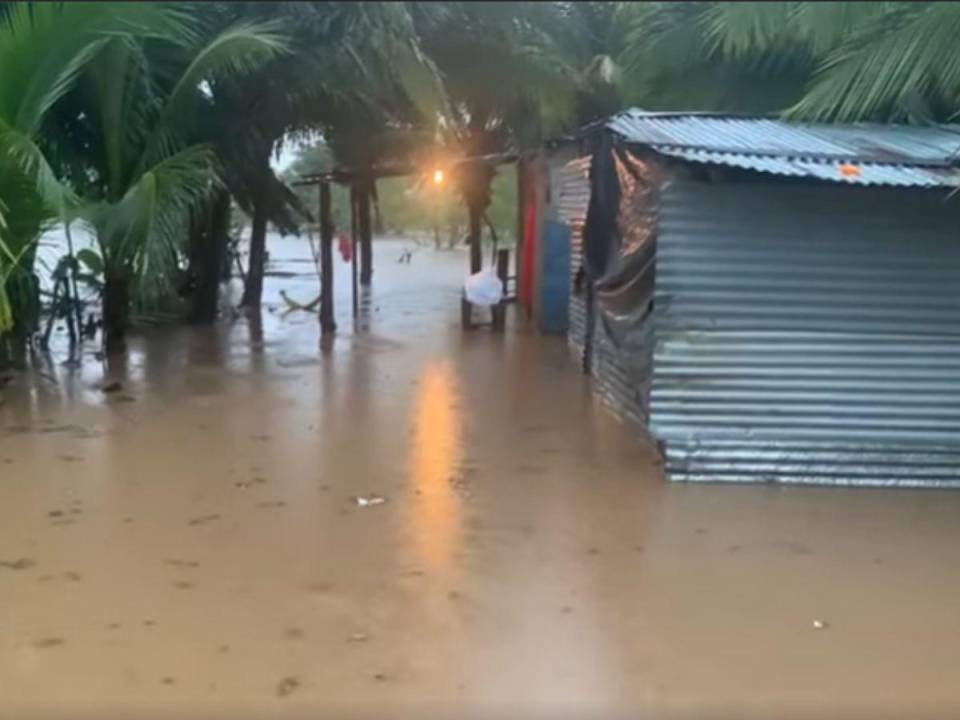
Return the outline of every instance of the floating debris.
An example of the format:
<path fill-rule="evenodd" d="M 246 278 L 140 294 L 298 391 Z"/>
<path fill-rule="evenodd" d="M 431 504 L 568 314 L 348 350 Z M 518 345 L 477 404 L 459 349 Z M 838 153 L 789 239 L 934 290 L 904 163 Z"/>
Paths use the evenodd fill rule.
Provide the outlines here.
<path fill-rule="evenodd" d="M 448 478 L 448 482 L 453 490 L 461 495 L 468 496 L 470 495 L 470 482 L 465 477 L 459 476 L 453 476 Z"/>
<path fill-rule="evenodd" d="M 349 636 L 348 641 L 353 643 L 366 642 L 370 637 L 365 633 L 359 632 L 355 632 Z"/>
<path fill-rule="evenodd" d="M 827 621 L 820 619 L 813 619 L 812 624 L 813 628 L 819 630 L 826 629 L 830 627 L 829 623 Z"/>
<path fill-rule="evenodd" d="M 65 642 L 63 638 L 57 637 L 48 637 L 37 641 L 34 646 L 38 648 L 49 648 L 63 645 Z"/>
<path fill-rule="evenodd" d="M 36 565 L 36 561 L 30 558 L 23 557 L 13 561 L 0 561 L 0 567 L 15 571 L 24 570 L 28 569 Z"/>
<path fill-rule="evenodd" d="M 301 684 L 299 679 L 294 676 L 289 676 L 280 680 L 276 688 L 276 694 L 280 697 L 284 697 L 290 694 L 299 688 Z"/>
<path fill-rule="evenodd" d="M 200 563 L 196 561 L 173 559 L 165 559 L 162 564 L 169 566 L 183 568 L 196 568 L 200 566 Z"/>
<path fill-rule="evenodd" d="M 218 514 L 211 514 L 202 516 L 200 516 L 192 519 L 187 523 L 191 526 L 196 526 L 204 524 L 220 519 L 221 516 Z"/>
<path fill-rule="evenodd" d="M 366 496 L 355 496 L 351 498 L 359 507 L 366 507 L 380 505 L 386 503 L 387 499 L 381 496 L 374 494 Z"/>

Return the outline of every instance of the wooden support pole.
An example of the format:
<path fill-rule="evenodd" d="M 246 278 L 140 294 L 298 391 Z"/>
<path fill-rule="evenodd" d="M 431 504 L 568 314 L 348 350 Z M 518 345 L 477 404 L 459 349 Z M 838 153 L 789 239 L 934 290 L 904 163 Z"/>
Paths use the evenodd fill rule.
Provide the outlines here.
<path fill-rule="evenodd" d="M 528 277 L 527 258 L 525 247 L 526 240 L 525 233 L 525 222 L 529 200 L 528 191 L 528 160 L 519 158 L 516 165 L 516 190 L 517 194 L 516 217 L 516 247 L 515 266 L 517 270 L 517 300 L 522 307 L 529 296 L 530 288 L 526 287 L 525 278 Z"/>
<path fill-rule="evenodd" d="M 351 221 L 351 269 L 352 277 L 351 281 L 352 285 L 352 315 L 355 320 L 358 316 L 359 312 L 358 287 L 358 217 L 360 214 L 361 197 L 363 196 L 363 192 L 357 188 L 356 184 L 352 184 L 350 191 Z"/>
<path fill-rule="evenodd" d="M 320 250 L 321 276 L 320 324 L 322 333 L 331 333 L 336 331 L 336 324 L 334 319 L 333 264 L 333 231 L 331 201 L 331 191 L 329 182 L 320 182 L 319 187 Z"/>
<path fill-rule="evenodd" d="M 496 257 L 496 273 L 502 284 L 503 288 L 503 297 L 500 302 L 492 308 L 492 326 L 495 331 L 502 332 L 505 328 L 505 323 L 507 300 L 507 287 L 510 258 L 510 249 L 498 249 Z"/>
<path fill-rule="evenodd" d="M 482 221 L 483 211 L 478 207 L 471 206 L 468 207 L 468 237 L 470 256 L 470 270 L 471 274 L 479 273 L 482 268 Z"/>
<path fill-rule="evenodd" d="M 371 210 L 371 204 L 373 193 L 373 181 L 364 179 L 359 186 L 357 194 L 357 205 L 360 251 L 360 276 L 359 281 L 361 285 L 366 286 L 371 285 L 373 270 L 372 227 Z"/>

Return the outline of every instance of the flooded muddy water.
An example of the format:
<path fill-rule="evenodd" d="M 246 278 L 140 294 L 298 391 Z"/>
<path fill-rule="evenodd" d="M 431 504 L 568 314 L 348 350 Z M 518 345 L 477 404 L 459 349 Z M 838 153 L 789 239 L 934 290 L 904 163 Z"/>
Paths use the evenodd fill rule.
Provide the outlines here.
<path fill-rule="evenodd" d="M 518 321 L 503 336 L 459 330 L 459 284 L 467 261 L 461 252 L 416 251 L 410 264 L 396 262 L 408 242 L 378 242 L 374 284 L 356 329 L 349 314 L 349 267 L 337 261 L 339 333 L 322 349 L 315 315 L 284 314 L 280 288 L 302 303 L 316 296 L 316 276 L 304 243 L 276 241 L 262 320 L 227 318 L 214 328 L 164 327 L 135 334 L 125 360 L 100 362 L 90 347 L 82 368 L 66 367 L 58 350 L 44 377 L 16 375 L 0 395 L 0 718 L 82 717 L 560 717 L 915 718 L 960 716 L 957 652 L 960 645 L 960 576 L 954 571 L 960 539 L 960 495 L 952 492 L 666 485 L 649 444 L 595 402 L 561 339 L 539 337 Z"/>

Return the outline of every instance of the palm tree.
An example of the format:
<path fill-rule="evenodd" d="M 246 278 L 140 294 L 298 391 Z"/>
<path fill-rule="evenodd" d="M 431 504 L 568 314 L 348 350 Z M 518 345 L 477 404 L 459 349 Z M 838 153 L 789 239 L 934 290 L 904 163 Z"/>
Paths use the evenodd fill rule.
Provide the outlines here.
<path fill-rule="evenodd" d="M 281 23 L 292 53 L 276 57 L 245 81 L 223 80 L 211 84 L 215 115 L 218 119 L 216 148 L 224 166 L 227 186 L 239 205 L 252 219 L 249 265 L 242 304 L 250 309 L 260 307 L 268 222 L 283 232 L 294 232 L 307 213 L 294 192 L 276 177 L 270 166 L 270 158 L 286 137 L 318 131 L 329 133 L 339 118 L 361 111 L 386 114 L 384 98 L 402 97 L 411 103 L 425 106 L 436 93 L 437 82 L 420 51 L 407 4 L 384 2 L 350 3 L 226 3 L 223 10 L 236 18 L 257 20 L 268 18 Z"/>
<path fill-rule="evenodd" d="M 0 336 L 17 328 L 23 334 L 33 329 L 39 307 L 36 278 L 33 271 L 36 242 L 45 226 L 68 215 L 73 210 L 73 197 L 68 187 L 60 183 L 49 159 L 61 149 L 56 143 L 45 143 L 52 115 L 87 66 L 101 54 L 109 38 L 116 32 L 136 33 L 149 26 L 161 27 L 167 14 L 161 7 L 145 4 L 60 3 L 56 4 L 6 3 L 0 16 Z"/>
<path fill-rule="evenodd" d="M 793 119 L 847 121 L 871 119 L 925 122 L 950 120 L 960 109 L 960 63 L 950 48 L 960 26 L 960 3 L 915 2 L 714 2 L 710 3 L 649 3 L 624 6 L 627 45 L 621 57 L 631 81 L 631 99 L 649 108 L 780 112 Z"/>
<path fill-rule="evenodd" d="M 565 125 L 572 118 L 576 86 L 575 75 L 548 29 L 559 24 L 560 3 L 452 2 L 430 12 L 422 10 L 416 16 L 424 48 L 441 73 L 450 104 L 444 118 L 445 142 L 457 155 L 469 157 L 494 155 L 531 145 Z M 468 210 L 472 272 L 478 271 L 482 265 L 481 224 L 491 200 L 491 184 L 497 170 L 491 162 L 473 162 L 463 165 L 456 180 Z"/>
<path fill-rule="evenodd" d="M 744 52 L 738 36 L 729 36 L 723 25 L 734 25 L 734 19 L 748 26 L 747 33 L 757 31 L 750 23 L 757 15 L 772 16 L 774 10 L 763 8 L 768 3 L 689 3 L 654 2 L 650 3 L 623 3 L 618 20 L 623 34 L 617 60 L 622 68 L 622 89 L 627 103 L 653 110 L 674 110 L 767 113 L 782 111 L 800 99 L 816 65 L 807 49 L 797 43 L 795 35 L 785 35 L 778 45 L 756 44 Z"/>
<path fill-rule="evenodd" d="M 93 229 L 101 257 L 104 277 L 103 317 L 107 347 L 122 346 L 132 300 L 152 303 L 173 291 L 190 210 L 218 184 L 216 155 L 211 145 L 186 142 L 195 132 L 194 124 L 210 103 L 209 86 L 218 79 L 246 75 L 286 50 L 284 41 L 272 24 L 237 23 L 209 37 L 181 5 L 164 4 L 158 22 L 150 26 L 117 31 L 105 40 L 96 57 L 88 63 L 68 106 L 73 113 L 63 121 L 79 137 L 87 138 L 75 182 L 82 198 L 76 214 Z"/>
<path fill-rule="evenodd" d="M 857 21 L 852 30 L 824 53 L 813 80 L 803 98 L 789 112 L 790 116 L 822 120 L 846 121 L 863 119 L 932 122 L 953 120 L 960 111 L 960 63 L 953 49 L 960 27 L 960 3 L 919 2 L 915 3 L 866 3 L 874 8 L 871 14 L 862 9 L 854 17 Z M 803 3 L 811 8 L 800 18 L 812 16 L 814 3 Z M 858 3 L 842 3 L 848 7 Z"/>

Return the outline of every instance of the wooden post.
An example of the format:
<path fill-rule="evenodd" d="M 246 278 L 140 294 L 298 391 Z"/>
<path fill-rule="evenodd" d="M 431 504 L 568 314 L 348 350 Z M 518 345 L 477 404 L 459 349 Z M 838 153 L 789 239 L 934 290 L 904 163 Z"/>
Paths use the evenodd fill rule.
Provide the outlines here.
<path fill-rule="evenodd" d="M 352 277 L 351 281 L 352 285 L 352 315 L 355 320 L 359 313 L 358 301 L 358 216 L 360 216 L 361 199 L 363 192 L 357 188 L 356 184 L 351 184 L 350 193 L 351 217 L 351 269 Z"/>
<path fill-rule="evenodd" d="M 366 286 L 370 285 L 372 280 L 373 266 L 372 235 L 371 208 L 373 181 L 368 179 L 362 179 L 359 184 L 357 195 L 357 222 L 359 231 L 360 253 L 360 276 L 359 281 L 361 285 Z"/>
<path fill-rule="evenodd" d="M 517 270 L 517 295 L 518 305 L 525 307 L 530 289 L 526 287 L 525 279 L 528 272 L 527 265 L 527 255 L 525 251 L 525 223 L 527 207 L 529 200 L 527 188 L 528 168 L 528 160 L 521 157 L 516 164 L 516 188 L 517 194 L 516 217 L 516 247 L 515 266 Z"/>
<path fill-rule="evenodd" d="M 470 270 L 471 274 L 479 273 L 482 268 L 482 210 L 469 204 L 468 208 L 469 232 L 468 237 L 470 253 Z"/>
<path fill-rule="evenodd" d="M 320 321 L 322 334 L 335 332 L 336 328 L 334 317 L 333 266 L 333 227 L 331 213 L 331 194 L 329 182 L 321 182 L 319 186 L 320 251 L 321 277 L 321 288 Z"/>
<path fill-rule="evenodd" d="M 501 249 L 497 251 L 496 262 L 496 273 L 502 284 L 503 288 L 503 297 L 500 302 L 492 308 L 492 326 L 495 331 L 502 332 L 505 327 L 505 323 L 507 300 L 507 285 L 509 269 L 510 255 L 510 249 Z"/>

